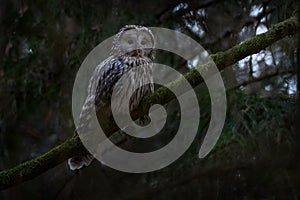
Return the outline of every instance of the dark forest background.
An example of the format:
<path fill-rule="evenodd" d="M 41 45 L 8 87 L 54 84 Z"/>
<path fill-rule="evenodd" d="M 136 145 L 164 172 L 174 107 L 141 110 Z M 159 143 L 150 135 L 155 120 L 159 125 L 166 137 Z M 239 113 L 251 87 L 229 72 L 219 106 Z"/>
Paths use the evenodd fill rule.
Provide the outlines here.
<path fill-rule="evenodd" d="M 146 0 L 134 1 L 108 0 L 72 0 L 66 1 L 0 0 L 0 170 L 10 168 L 43 154 L 72 136 L 75 129 L 72 116 L 72 89 L 76 74 L 81 64 L 90 51 L 103 40 L 117 33 L 122 26 L 129 24 L 170 28 L 185 33 L 197 41 L 210 53 L 214 53 L 226 50 L 258 34 L 270 29 L 277 23 L 290 17 L 297 6 L 297 1 L 264 0 L 264 1 L 246 0 L 222 1 L 218 0 L 190 1 L 169 0 L 151 1 Z M 172 199 L 300 199 L 300 176 L 296 150 L 297 145 L 296 124 L 297 79 L 296 74 L 298 53 L 297 49 L 298 41 L 296 36 L 290 36 L 279 41 L 257 54 L 249 56 L 221 72 L 227 91 L 227 117 L 222 135 L 213 151 L 203 160 L 198 159 L 200 142 L 210 120 L 210 101 L 205 84 L 195 89 L 200 97 L 201 121 L 197 138 L 187 152 L 177 161 L 165 168 L 154 172 L 142 174 L 130 174 L 116 171 L 100 164 L 97 160 L 90 166 L 76 173 L 69 170 L 66 161 L 38 177 L 22 184 L 0 192 L 0 199 Z M 158 57 L 159 62 L 173 67 L 182 73 L 190 71 L 190 62 L 163 52 Z M 170 124 L 166 133 L 170 137 L 175 124 Z M 172 110 L 176 105 L 171 104 L 167 106 Z"/>

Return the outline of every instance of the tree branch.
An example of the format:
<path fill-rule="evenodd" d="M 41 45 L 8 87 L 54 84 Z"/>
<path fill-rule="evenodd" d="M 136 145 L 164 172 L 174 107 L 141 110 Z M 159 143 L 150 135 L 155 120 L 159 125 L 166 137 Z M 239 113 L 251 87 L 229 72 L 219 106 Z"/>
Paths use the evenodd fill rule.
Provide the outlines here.
<path fill-rule="evenodd" d="M 46 171 L 63 162 L 69 158 L 75 155 L 85 154 L 87 152 L 81 142 L 78 136 L 68 140 L 44 154 L 36 158 L 23 163 L 13 168 L 5 170 L 0 172 L 0 189 L 5 189 L 23 182 L 32 179 Z M 226 51 L 217 53 L 211 56 L 219 70 L 221 70 L 250 55 L 257 53 L 281 39 L 287 36 L 296 34 L 299 30 L 299 25 L 296 17 L 292 17 L 284 21 L 275 25 L 274 28 L 262 34 L 255 36 L 249 40 Z M 174 98 L 174 96 L 171 91 L 162 86 L 154 93 L 143 98 L 140 108 L 141 111 L 133 113 L 133 118 L 137 118 L 147 113 L 150 106 L 154 104 L 154 103 L 165 104 Z M 204 81 L 195 68 L 189 72 L 185 74 L 185 77 L 193 87 L 195 87 Z M 117 129 L 112 122 L 105 123 L 105 130 L 109 130 L 110 133 L 114 133 Z M 173 82 L 172 86 L 180 85 L 182 83 L 180 79 Z M 198 66 L 201 68 L 204 66 Z"/>

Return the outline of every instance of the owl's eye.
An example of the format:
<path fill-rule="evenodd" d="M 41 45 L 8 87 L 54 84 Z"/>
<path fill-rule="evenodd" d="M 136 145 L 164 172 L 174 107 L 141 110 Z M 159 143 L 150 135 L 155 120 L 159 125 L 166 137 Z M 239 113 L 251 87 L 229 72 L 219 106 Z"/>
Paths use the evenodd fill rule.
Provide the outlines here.
<path fill-rule="evenodd" d="M 131 39 L 129 39 L 127 40 L 128 44 L 133 44 L 133 40 Z"/>

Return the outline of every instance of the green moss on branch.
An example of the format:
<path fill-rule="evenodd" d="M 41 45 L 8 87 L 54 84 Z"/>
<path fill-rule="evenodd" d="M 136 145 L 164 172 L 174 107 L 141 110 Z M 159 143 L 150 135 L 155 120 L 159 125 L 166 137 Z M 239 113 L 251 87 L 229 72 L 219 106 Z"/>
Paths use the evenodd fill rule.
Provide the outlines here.
<path fill-rule="evenodd" d="M 48 152 L 36 158 L 23 163 L 11 169 L 0 172 L 0 189 L 4 189 L 10 186 L 16 185 L 25 181 L 33 178 L 63 162 L 73 155 L 77 155 L 87 153 L 81 142 L 78 136 L 73 138 L 69 139 L 60 145 L 59 145 Z"/>

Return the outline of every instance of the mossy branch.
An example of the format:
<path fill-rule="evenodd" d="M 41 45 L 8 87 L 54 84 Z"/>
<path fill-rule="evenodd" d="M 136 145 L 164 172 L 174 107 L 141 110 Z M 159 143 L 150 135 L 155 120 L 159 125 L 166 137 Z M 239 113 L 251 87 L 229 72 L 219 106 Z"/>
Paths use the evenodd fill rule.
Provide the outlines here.
<path fill-rule="evenodd" d="M 82 144 L 78 136 L 70 139 L 59 145 L 48 152 L 36 158 L 23 163 L 13 168 L 5 170 L 0 172 L 0 189 L 5 189 L 19 184 L 25 181 L 32 179 L 46 171 L 65 161 L 69 158 L 75 155 L 85 154 L 86 150 Z M 276 42 L 287 36 L 294 35 L 299 31 L 299 24 L 295 16 L 275 25 L 274 28 L 262 34 L 255 36 L 247 41 L 233 47 L 223 52 L 219 52 L 213 55 L 212 58 L 219 70 L 223 70 L 225 68 L 250 55 L 257 53 Z M 168 102 L 174 98 L 174 95 L 166 88 L 162 87 L 154 93 L 143 98 L 140 109 L 141 111 L 133 113 L 133 118 L 137 118 L 145 114 L 150 106 L 155 103 L 164 104 Z M 197 71 L 195 69 L 185 74 L 185 77 L 193 87 L 195 87 L 204 81 Z M 112 133 L 118 129 L 109 121 L 104 129 Z M 173 87 L 182 82 L 179 80 L 175 80 Z"/>

